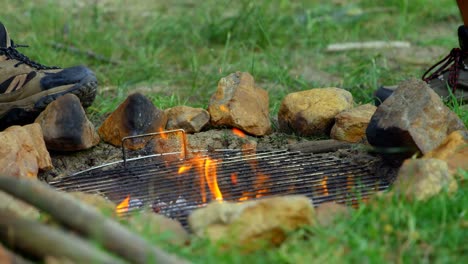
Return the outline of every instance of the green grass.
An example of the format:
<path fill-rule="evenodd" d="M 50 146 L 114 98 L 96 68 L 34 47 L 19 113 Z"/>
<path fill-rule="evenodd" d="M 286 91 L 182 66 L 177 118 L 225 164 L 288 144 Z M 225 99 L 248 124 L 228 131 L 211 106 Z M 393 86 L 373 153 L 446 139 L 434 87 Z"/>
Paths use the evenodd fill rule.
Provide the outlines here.
<path fill-rule="evenodd" d="M 42 0 L 34 2 L 24 1 L 19 4 L 6 4 L 2 11 L 2 18 L 15 41 L 32 46 L 22 51 L 39 62 L 49 65 L 68 66 L 85 63 L 97 73 L 101 89 L 98 97 L 91 110 L 98 114 L 110 112 L 131 92 L 141 91 L 153 97 L 156 104 L 161 108 L 181 104 L 206 108 L 209 96 L 215 91 L 218 79 L 235 71 L 249 71 L 255 78 L 258 85 L 270 92 L 271 114 L 276 114 L 281 100 L 287 93 L 318 87 L 337 86 L 350 90 L 358 103 L 370 103 L 372 91 L 380 84 L 393 84 L 410 77 L 420 77 L 424 70 L 458 44 L 456 29 L 460 22 L 456 5 L 451 0 L 439 1 L 386 1 L 384 5 L 374 1 L 338 1 L 334 4 L 329 1 L 227 1 L 203 1 L 197 4 L 187 0 L 173 1 L 169 4 L 159 1 L 140 0 L 133 2 L 123 0 L 111 1 L 73 1 Z M 409 50 L 367 50 L 332 53 L 325 52 L 326 45 L 334 43 L 366 40 L 403 40 L 411 42 L 414 46 Z M 64 50 L 54 49 L 50 42 L 56 42 L 100 55 L 120 63 L 116 65 Z"/>
<path fill-rule="evenodd" d="M 419 77 L 430 66 L 458 45 L 456 30 L 461 20 L 454 0 L 409 1 L 405 0 L 377 1 L 364 0 L 344 1 L 300 1 L 286 0 L 234 1 L 222 0 L 193 1 L 185 0 L 163 1 L 137 0 L 89 0 L 75 1 L 39 0 L 35 1 L 13 1 L 2 3 L 1 18 L 16 43 L 31 45 L 20 50 L 33 59 L 47 65 L 70 66 L 84 63 L 95 71 L 100 83 L 99 94 L 94 104 L 88 109 L 89 114 L 99 116 L 112 111 L 132 92 L 139 91 L 150 97 L 157 106 L 162 109 L 181 104 L 197 107 L 206 107 L 219 79 L 235 71 L 249 71 L 259 86 L 269 91 L 271 115 L 275 115 L 284 96 L 291 92 L 319 87 L 336 86 L 350 90 L 358 104 L 372 102 L 372 93 L 379 84 L 393 84 L 411 77 Z M 169 249 L 198 263 L 374 263 L 389 262 L 418 263 L 461 263 L 467 261 L 467 172 L 464 171 L 465 183 L 453 197 L 444 194 L 423 203 L 406 203 L 397 199 L 390 202 L 379 201 L 376 206 L 365 206 L 355 211 L 350 219 L 338 221 L 332 228 L 324 229 L 311 228 L 298 231 L 280 248 L 247 255 L 234 251 L 221 251 L 217 246 L 205 241 L 195 240 L 192 246 Z M 411 42 L 412 46 L 409 50 L 368 50 L 328 53 L 324 50 L 328 44 L 343 42 L 367 40 L 402 40 Z M 64 50 L 54 49 L 51 41 L 76 47 L 85 52 L 92 52 L 119 63 L 116 65 Z M 459 102 L 453 100 L 447 104 L 468 124 L 468 114 Z"/>

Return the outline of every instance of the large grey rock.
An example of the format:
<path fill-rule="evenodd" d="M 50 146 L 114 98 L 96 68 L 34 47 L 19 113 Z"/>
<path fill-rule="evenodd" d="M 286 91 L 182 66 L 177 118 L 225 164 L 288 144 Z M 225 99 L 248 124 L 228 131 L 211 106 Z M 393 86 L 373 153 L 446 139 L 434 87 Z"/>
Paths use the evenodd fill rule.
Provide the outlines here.
<path fill-rule="evenodd" d="M 262 136 L 271 132 L 271 125 L 269 115 L 269 99 L 267 91 L 255 86 L 254 79 L 248 72 L 236 72 L 221 79 L 218 84 L 217 91 L 212 95 L 208 109 L 211 117 L 211 125 L 218 126 L 236 127 L 250 134 L 258 136 Z"/>
<path fill-rule="evenodd" d="M 36 118 L 35 122 L 40 124 L 43 132 L 44 140 L 48 149 L 50 150 L 63 151 L 77 151 L 91 148 L 99 143 L 100 139 L 93 124 L 88 119 L 78 97 L 73 94 L 67 94 L 60 97 L 48 105 L 46 109 Z"/>
<path fill-rule="evenodd" d="M 418 151 L 426 153 L 440 145 L 447 135 L 456 130 L 466 130 L 465 126 L 455 113 L 446 107 L 440 98 L 425 82 L 415 79 L 411 79 L 400 84 L 398 89 L 377 108 L 366 131 L 368 142 L 373 146 L 386 148 L 391 147 L 397 147 L 407 149 L 413 152 Z"/>

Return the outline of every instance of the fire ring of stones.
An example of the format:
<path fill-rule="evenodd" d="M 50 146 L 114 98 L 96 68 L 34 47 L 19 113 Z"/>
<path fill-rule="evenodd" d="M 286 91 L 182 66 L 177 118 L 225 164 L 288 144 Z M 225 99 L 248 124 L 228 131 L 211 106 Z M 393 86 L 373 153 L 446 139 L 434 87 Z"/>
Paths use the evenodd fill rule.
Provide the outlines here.
<path fill-rule="evenodd" d="M 396 91 L 377 108 L 371 105 L 355 106 L 352 95 L 346 90 L 334 87 L 312 89 L 289 94 L 282 100 L 277 117 L 270 118 L 268 92 L 256 85 L 252 76 L 245 72 L 236 72 L 220 80 L 216 92 L 211 96 L 207 109 L 178 106 L 168 109 L 160 109 L 141 93 L 130 94 L 96 129 L 93 122 L 89 121 L 77 97 L 71 94 L 63 96 L 50 104 L 32 124 L 24 126 L 12 126 L 0 133 L 0 174 L 14 177 L 39 178 L 50 180 L 64 180 L 74 173 L 121 159 L 122 138 L 176 129 L 182 129 L 188 133 L 185 148 L 188 153 L 226 149 L 255 153 L 285 149 L 293 150 L 295 146 L 316 152 L 352 153 L 354 160 L 367 157 L 378 157 L 380 169 L 373 170 L 388 175 L 397 174 L 391 191 L 400 193 L 404 199 L 426 200 L 447 187 L 450 192 L 457 189 L 455 174 L 457 168 L 468 169 L 467 155 L 468 131 L 463 123 L 424 82 L 412 79 L 401 83 Z M 235 203 L 211 203 L 203 209 L 193 211 L 188 220 L 192 232 L 199 235 L 207 234 L 212 238 L 238 230 L 255 219 L 255 215 L 290 211 L 288 216 L 269 215 L 268 219 L 287 219 L 280 222 L 265 223 L 265 231 L 280 225 L 289 230 L 321 221 L 313 216 L 322 210 L 314 211 L 312 201 L 305 196 L 285 196 Z M 154 140 L 136 139 L 123 146 L 137 156 L 153 153 L 167 153 L 180 151 L 180 143 L 163 137 Z M 238 237 L 241 242 L 249 245 L 253 238 L 262 236 L 248 229 Z M 206 181 L 206 187 L 216 199 L 216 190 Z M 333 139 L 324 142 L 311 140 L 316 137 Z M 321 183 L 323 193 L 329 192 L 326 183 Z M 124 207 L 129 208 L 131 200 L 123 199 Z M 257 179 L 253 184 L 262 185 L 262 176 Z M 78 198 L 92 204 L 88 198 Z M 205 170 L 204 174 L 211 174 L 212 170 Z M 368 165 L 375 169 L 376 162 Z M 110 203 L 109 207 L 115 208 L 116 204 Z M 233 175 L 230 181 L 235 182 Z M 293 222 L 287 220 L 300 219 Z"/>

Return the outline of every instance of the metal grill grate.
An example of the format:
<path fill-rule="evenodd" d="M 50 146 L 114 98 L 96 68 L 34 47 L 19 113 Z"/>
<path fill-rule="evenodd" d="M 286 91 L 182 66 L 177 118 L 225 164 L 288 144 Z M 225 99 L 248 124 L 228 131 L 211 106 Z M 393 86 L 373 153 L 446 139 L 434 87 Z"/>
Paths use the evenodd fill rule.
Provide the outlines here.
<path fill-rule="evenodd" d="M 317 154 L 279 150 L 249 154 L 237 151 L 204 152 L 203 159 L 209 158 L 217 160 L 217 182 L 225 200 L 234 201 L 269 196 L 291 194 L 304 194 L 313 200 L 314 205 L 329 201 L 335 201 L 341 203 L 354 204 L 371 194 L 386 189 L 393 179 L 378 177 L 371 167 L 364 163 L 355 162 L 351 159 L 343 159 L 329 153 Z M 176 219 L 185 224 L 187 216 L 193 209 L 202 207 L 215 198 L 210 195 L 208 187 L 201 185 L 199 173 L 194 169 L 182 174 L 178 174 L 178 169 L 185 164 L 186 160 L 165 161 L 164 155 L 151 155 L 117 162 L 90 169 L 50 183 L 54 187 L 67 191 L 78 191 L 102 194 L 117 204 L 129 195 L 131 199 L 130 210 L 150 207 L 155 211 Z M 203 201 L 202 188 L 206 190 L 207 194 L 206 201 Z M 216 167 L 209 167 L 208 170 L 212 172 Z"/>

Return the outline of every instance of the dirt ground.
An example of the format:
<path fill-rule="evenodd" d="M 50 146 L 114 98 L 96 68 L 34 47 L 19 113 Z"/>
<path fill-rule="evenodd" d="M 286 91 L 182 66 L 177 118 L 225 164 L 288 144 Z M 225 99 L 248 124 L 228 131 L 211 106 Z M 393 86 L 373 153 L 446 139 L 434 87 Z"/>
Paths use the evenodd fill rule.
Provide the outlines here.
<path fill-rule="evenodd" d="M 231 129 L 211 129 L 206 131 L 187 135 L 188 150 L 207 150 L 230 149 L 241 149 L 247 145 L 256 146 L 256 150 L 264 150 L 285 149 L 287 145 L 306 140 L 306 139 L 280 133 L 275 133 L 262 137 L 255 137 L 246 135 L 245 139 L 234 135 Z M 40 172 L 39 178 L 49 181 L 59 178 L 68 176 L 81 171 L 89 169 L 93 167 L 103 165 L 123 159 L 123 153 L 122 148 L 111 145 L 101 141 L 98 145 L 90 149 L 82 151 L 69 153 L 65 152 L 50 152 L 54 168 L 49 171 Z M 155 154 L 154 148 L 146 148 L 139 151 L 132 151 L 125 148 L 125 157 L 130 158 L 140 155 L 141 156 Z M 180 146 L 170 147 L 166 152 L 176 151 L 180 151 Z"/>

